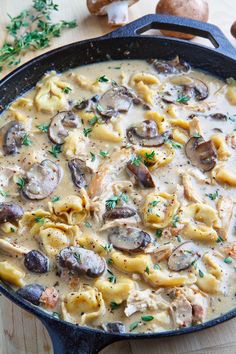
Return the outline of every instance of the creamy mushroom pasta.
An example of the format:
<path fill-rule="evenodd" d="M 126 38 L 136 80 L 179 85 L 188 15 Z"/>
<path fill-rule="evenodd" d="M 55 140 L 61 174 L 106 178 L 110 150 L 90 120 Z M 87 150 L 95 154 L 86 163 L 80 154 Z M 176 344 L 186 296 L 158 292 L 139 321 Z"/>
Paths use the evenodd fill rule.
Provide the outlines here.
<path fill-rule="evenodd" d="M 12 285 L 20 296 L 55 316 L 76 324 L 101 328 L 110 332 L 156 332 L 199 324 L 226 312 L 235 306 L 236 251 L 234 203 L 236 199 L 236 110 L 236 81 L 230 77 L 226 82 L 192 68 L 187 63 L 176 58 L 171 61 L 112 61 L 77 68 L 63 73 L 47 72 L 33 90 L 14 101 L 1 117 L 0 212 L 0 279 Z"/>

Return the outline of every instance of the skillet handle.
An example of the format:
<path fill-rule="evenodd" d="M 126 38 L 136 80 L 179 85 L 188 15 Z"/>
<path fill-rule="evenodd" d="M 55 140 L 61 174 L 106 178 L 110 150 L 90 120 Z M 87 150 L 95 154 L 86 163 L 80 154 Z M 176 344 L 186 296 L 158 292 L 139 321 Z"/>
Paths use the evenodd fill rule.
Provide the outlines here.
<path fill-rule="evenodd" d="M 92 329 L 88 328 L 76 327 L 66 322 L 55 319 L 48 319 L 40 318 L 40 319 L 47 329 L 51 339 L 53 347 L 54 354 L 96 354 L 108 345 L 120 340 L 120 338 L 114 334 L 104 333 L 101 332 L 99 333 Z"/>
<path fill-rule="evenodd" d="M 195 35 L 201 37 L 209 39 L 214 46 L 214 50 L 222 54 L 226 55 L 235 59 L 236 57 L 236 50 L 233 46 L 218 27 L 212 24 L 207 23 L 194 20 L 188 18 L 165 15 L 150 14 L 152 15 L 147 15 L 130 23 L 129 24 L 114 31 L 105 36 L 106 38 L 127 37 L 133 37 L 141 34 L 146 31 L 150 29 L 161 29 L 181 32 Z M 171 41 L 189 42 L 188 40 L 180 39 L 170 37 L 160 36 L 162 38 L 166 38 Z"/>

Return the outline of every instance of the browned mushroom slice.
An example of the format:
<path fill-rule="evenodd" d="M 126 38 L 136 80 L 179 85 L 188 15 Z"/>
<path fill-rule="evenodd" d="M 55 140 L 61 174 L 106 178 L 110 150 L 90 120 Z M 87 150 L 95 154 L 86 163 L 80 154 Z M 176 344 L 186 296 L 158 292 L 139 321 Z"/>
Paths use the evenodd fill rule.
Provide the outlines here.
<path fill-rule="evenodd" d="M 107 210 L 103 215 L 103 219 L 106 220 L 110 220 L 127 218 L 131 217 L 135 215 L 136 215 L 136 210 L 132 208 L 128 207 L 116 207 L 110 210 Z"/>
<path fill-rule="evenodd" d="M 63 144 L 64 142 L 65 137 L 68 136 L 68 129 L 73 128 L 77 128 L 79 124 L 79 121 L 75 114 L 71 111 L 64 111 L 56 114 L 52 119 L 49 127 L 48 134 L 51 141 L 56 144 Z"/>
<path fill-rule="evenodd" d="M 176 271 L 180 271 L 189 268 L 199 257 L 198 250 L 194 243 L 190 241 L 186 241 L 174 249 L 168 261 L 168 268 L 171 270 Z"/>
<path fill-rule="evenodd" d="M 120 112 L 128 112 L 132 104 L 133 100 L 136 96 L 134 96 L 130 90 L 124 86 L 113 85 L 113 87 L 104 93 L 101 97 L 97 106 L 97 109 L 102 116 L 110 117 L 115 116 Z"/>
<path fill-rule="evenodd" d="M 155 121 L 151 120 L 145 120 L 138 125 L 134 127 L 132 127 L 127 130 L 127 137 L 130 143 L 137 145 L 148 147 L 150 146 L 155 147 L 160 146 L 171 136 L 171 132 L 170 131 L 166 131 L 166 132 L 160 135 L 158 135 L 158 131 L 157 126 Z"/>
<path fill-rule="evenodd" d="M 186 155 L 191 162 L 193 166 L 195 166 L 202 170 L 204 173 L 213 169 L 216 163 L 217 154 L 214 145 L 212 141 L 208 141 L 206 142 L 201 138 L 199 138 L 191 137 L 185 146 L 185 151 Z"/>
<path fill-rule="evenodd" d="M 73 246 L 71 247 L 67 247 L 61 250 L 57 258 L 57 263 L 59 270 L 66 270 L 75 275 L 86 275 L 90 277 L 98 277 L 104 272 L 106 265 L 104 259 L 94 252 L 77 246 Z"/>
<path fill-rule="evenodd" d="M 72 180 L 76 187 L 81 188 L 87 187 L 91 179 L 91 176 L 92 172 L 90 168 L 86 166 L 86 162 L 80 159 L 76 158 L 68 162 L 69 170 L 70 168 Z"/>
<path fill-rule="evenodd" d="M 191 83 L 188 85 L 184 85 L 183 88 L 182 95 L 190 98 L 194 98 L 199 101 L 203 100 L 207 98 L 209 94 L 209 91 L 207 85 L 201 80 L 195 78 L 192 83 Z"/>
<path fill-rule="evenodd" d="M 3 150 L 5 154 L 9 155 L 17 153 L 18 149 L 22 146 L 22 143 L 24 136 L 26 133 L 22 125 L 19 123 L 15 121 L 10 121 L 1 128 L 1 133 L 3 137 Z"/>
<path fill-rule="evenodd" d="M 109 242 L 113 245 L 114 248 L 124 251 L 133 252 L 137 252 L 142 251 L 150 244 L 151 240 L 151 236 L 147 233 L 142 230 L 134 228 L 126 228 L 116 227 L 110 229 L 108 234 L 108 238 Z"/>
<path fill-rule="evenodd" d="M 138 166 L 136 165 L 131 161 L 130 160 L 127 164 L 127 172 L 128 174 L 131 178 L 134 183 L 139 184 L 140 187 L 145 188 L 153 188 L 155 187 L 155 183 L 154 182 L 151 174 L 147 167 L 142 163 L 140 162 Z"/>
<path fill-rule="evenodd" d="M 160 60 L 156 59 L 152 59 L 148 61 L 151 65 L 152 63 L 156 71 L 160 74 L 177 74 L 183 72 L 188 72 L 190 69 L 190 65 L 186 62 L 182 60 L 177 56 L 177 57 L 172 60 L 168 61 Z"/>
<path fill-rule="evenodd" d="M 42 161 L 41 163 L 35 163 L 27 173 L 26 176 L 26 181 L 25 185 L 22 190 L 23 195 L 29 199 L 36 200 L 40 200 L 45 198 L 53 192 L 57 186 L 61 178 L 61 169 L 59 165 L 52 161 L 47 159 Z"/>
<path fill-rule="evenodd" d="M 22 216 L 23 216 L 24 212 L 23 208 L 19 205 L 14 203 L 0 203 L 0 223 L 11 222 L 19 220 Z"/>

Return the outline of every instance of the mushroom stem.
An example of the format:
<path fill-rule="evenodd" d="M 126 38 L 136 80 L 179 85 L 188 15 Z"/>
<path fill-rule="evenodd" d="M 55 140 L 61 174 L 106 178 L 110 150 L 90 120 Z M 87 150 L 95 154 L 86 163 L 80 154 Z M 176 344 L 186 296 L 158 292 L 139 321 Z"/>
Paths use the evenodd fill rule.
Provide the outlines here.
<path fill-rule="evenodd" d="M 112 25 L 113 26 L 117 26 L 122 25 L 128 22 L 128 13 L 129 1 L 123 0 L 125 1 L 120 0 L 122 1 L 116 1 L 111 3 L 111 4 L 104 6 L 103 10 L 106 14 L 107 12 L 108 20 L 108 24 Z"/>

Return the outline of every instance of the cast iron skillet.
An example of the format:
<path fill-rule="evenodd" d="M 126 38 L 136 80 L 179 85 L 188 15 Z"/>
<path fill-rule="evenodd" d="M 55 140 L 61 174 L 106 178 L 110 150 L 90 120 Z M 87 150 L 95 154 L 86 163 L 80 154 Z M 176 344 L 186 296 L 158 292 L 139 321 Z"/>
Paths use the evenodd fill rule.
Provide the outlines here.
<path fill-rule="evenodd" d="M 61 72 L 77 66 L 114 59 L 144 59 L 151 58 L 170 59 L 177 55 L 197 68 L 203 69 L 222 78 L 232 77 L 236 78 L 236 51 L 217 27 L 196 21 L 169 16 L 148 15 L 103 37 L 75 43 L 53 50 L 34 59 L 12 72 L 0 82 L 1 112 L 19 95 L 33 87 L 47 70 L 55 70 Z M 39 308 L 17 296 L 11 288 L 4 283 L 0 283 L 0 292 L 22 308 L 36 315 L 47 328 L 52 340 L 55 354 L 94 354 L 113 342 L 125 339 L 133 339 L 165 337 L 195 332 L 215 325 L 230 319 L 236 316 L 236 308 L 217 318 L 197 326 L 159 333 L 145 334 L 109 334 L 97 329 L 81 327 L 56 319 Z M 207 38 L 213 43 L 214 49 L 182 40 L 157 36 L 140 35 L 150 29 L 161 29 L 177 30 Z"/>

